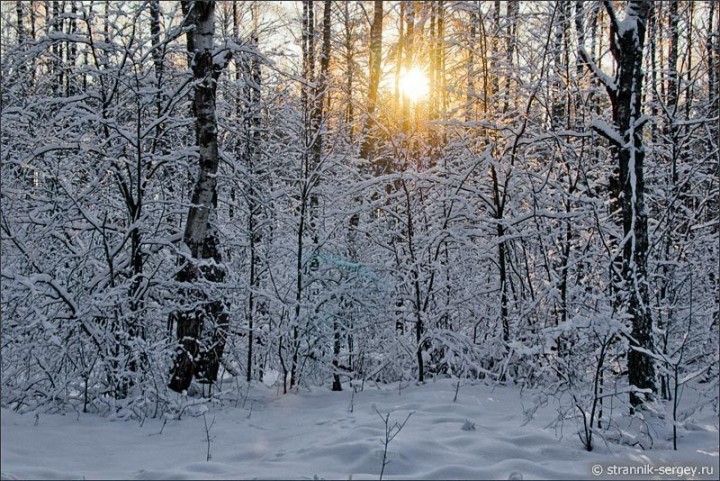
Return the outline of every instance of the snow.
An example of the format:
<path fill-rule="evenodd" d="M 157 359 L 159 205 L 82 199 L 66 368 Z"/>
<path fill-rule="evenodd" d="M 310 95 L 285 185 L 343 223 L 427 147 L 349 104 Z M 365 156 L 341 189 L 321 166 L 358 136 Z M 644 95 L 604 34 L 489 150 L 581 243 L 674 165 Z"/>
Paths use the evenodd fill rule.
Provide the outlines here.
<path fill-rule="evenodd" d="M 623 139 L 621 134 L 617 130 L 602 119 L 596 118 L 591 123 L 591 127 L 593 128 L 606 138 L 618 146 L 624 145 Z"/>
<path fill-rule="evenodd" d="M 585 62 L 595 75 L 607 89 L 613 92 L 617 91 L 618 88 L 616 80 L 603 72 L 602 70 L 587 52 L 582 45 L 578 47 L 578 52 Z"/>
<path fill-rule="evenodd" d="M 638 19 L 637 14 L 632 11 L 628 11 L 625 18 L 618 22 L 618 36 L 622 37 L 629 32 L 633 32 L 637 30 L 637 25 Z"/>
<path fill-rule="evenodd" d="M 718 470 L 718 420 L 712 413 L 680 432 L 679 451 L 656 449 L 646 451 L 623 445 L 601 442 L 591 454 L 583 450 L 570 420 L 562 433 L 544 428 L 557 416 L 552 406 L 539 409 L 532 421 L 525 423 L 523 408 L 531 405 L 532 391 L 508 387 L 461 382 L 457 402 L 453 402 L 456 381 L 447 379 L 420 386 L 411 383 L 377 386 L 368 382 L 355 396 L 351 413 L 352 390 L 334 393 L 322 388 L 282 396 L 275 387 L 253 386 L 244 403 L 212 406 L 205 414 L 208 426 L 215 422 L 210 432 L 212 460 L 206 461 L 207 448 L 204 418 L 184 416 L 181 420 L 146 420 L 142 425 L 136 421 L 114 421 L 88 414 L 24 416 L 3 408 L 1 443 L 2 479 L 46 478 L 51 479 L 203 479 L 252 478 L 275 479 L 378 479 L 382 461 L 385 427 L 378 413 L 390 415 L 390 423 L 400 423 L 413 413 L 402 431 L 389 445 L 384 479 L 592 479 L 592 465 L 653 466 L 708 466 Z"/>

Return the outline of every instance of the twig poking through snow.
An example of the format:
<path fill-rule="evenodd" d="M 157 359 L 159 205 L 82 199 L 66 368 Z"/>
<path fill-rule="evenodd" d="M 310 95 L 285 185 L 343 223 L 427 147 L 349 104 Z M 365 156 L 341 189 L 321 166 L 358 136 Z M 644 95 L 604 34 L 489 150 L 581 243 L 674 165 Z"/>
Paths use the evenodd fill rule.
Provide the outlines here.
<path fill-rule="evenodd" d="M 472 422 L 466 419 L 461 428 L 464 431 L 472 431 L 476 430 L 476 428 L 475 423 Z"/>
<path fill-rule="evenodd" d="M 379 480 L 382 481 L 385 467 L 391 462 L 387 458 L 387 451 L 390 443 L 400 432 L 404 427 L 414 411 L 410 412 L 402 423 L 395 422 L 391 427 L 389 420 L 390 413 L 386 413 L 385 415 L 381 414 L 377 407 L 373 406 L 378 415 L 384 423 L 385 427 L 385 433 L 383 457 Z"/>
<path fill-rule="evenodd" d="M 211 431 L 215 423 L 215 416 L 209 426 L 208 426 L 205 413 L 203 413 L 204 426 L 205 430 L 207 449 L 206 461 L 209 462 L 212 457 L 210 450 L 211 450 L 211 443 L 215 436 L 211 436 Z"/>

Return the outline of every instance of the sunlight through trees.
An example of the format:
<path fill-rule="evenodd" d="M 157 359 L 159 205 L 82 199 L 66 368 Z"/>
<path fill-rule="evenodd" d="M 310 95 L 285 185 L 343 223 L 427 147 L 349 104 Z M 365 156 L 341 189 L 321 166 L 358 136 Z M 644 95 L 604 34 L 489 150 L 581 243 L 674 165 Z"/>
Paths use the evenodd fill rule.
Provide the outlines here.
<path fill-rule="evenodd" d="M 645 443 L 649 418 L 679 425 L 702 406 L 717 405 L 720 314 L 720 204 L 718 186 L 720 119 L 720 9 L 715 1 L 382 1 L 50 1 L 2 2 L 1 209 L 2 404 L 19 411 L 63 408 L 140 417 L 180 411 L 193 399 L 235 399 L 249 384 L 265 382 L 286 393 L 316 385 L 339 391 L 361 382 L 418 382 L 450 377 L 536 388 L 538 405 L 553 399 L 563 420 L 572 418 L 586 449 L 633 425 Z"/>

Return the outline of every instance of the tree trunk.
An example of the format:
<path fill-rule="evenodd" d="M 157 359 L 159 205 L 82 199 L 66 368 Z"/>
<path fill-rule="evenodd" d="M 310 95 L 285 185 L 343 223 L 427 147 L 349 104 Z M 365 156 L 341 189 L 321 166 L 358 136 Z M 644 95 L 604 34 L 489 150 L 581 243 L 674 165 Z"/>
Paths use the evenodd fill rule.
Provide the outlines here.
<path fill-rule="evenodd" d="M 404 49 L 405 50 L 404 65 L 404 69 L 407 74 L 413 66 L 414 54 L 414 42 L 415 10 L 416 4 L 412 1 L 408 1 L 406 8 L 406 29 Z M 404 98 L 403 101 L 402 124 L 402 130 L 405 135 L 408 135 L 410 128 L 410 101 Z"/>
<path fill-rule="evenodd" d="M 475 2 L 470 3 L 469 34 L 469 40 L 467 66 L 466 102 L 465 111 L 465 121 L 468 122 L 475 119 L 475 103 L 476 99 L 475 86 L 475 53 L 477 32 L 477 28 L 479 13 L 479 5 Z"/>
<path fill-rule="evenodd" d="M 401 111 L 401 102 L 402 98 L 399 87 L 400 76 L 403 63 L 403 55 L 405 39 L 405 34 L 404 30 L 405 26 L 405 2 L 401 0 L 400 4 L 398 21 L 397 25 L 398 33 L 398 38 L 395 56 L 394 89 L 394 102 L 393 115 L 399 115 Z"/>
<path fill-rule="evenodd" d="M 310 198 L 312 191 L 310 180 L 313 170 L 311 165 L 314 136 L 313 129 L 315 105 L 315 90 L 309 89 L 315 78 L 315 55 L 314 4 L 313 0 L 303 0 L 302 27 L 302 72 L 304 81 L 301 91 L 301 95 L 303 114 L 303 133 L 304 137 L 302 149 L 300 207 L 299 222 L 297 234 L 296 287 L 291 349 L 292 353 L 290 371 L 290 388 L 297 383 L 297 372 L 301 340 L 299 333 L 299 325 L 301 317 L 301 304 L 303 296 L 305 270 L 304 263 L 305 236 L 306 230 L 314 228 L 312 217 L 313 209 L 308 207 L 314 202 Z"/>
<path fill-rule="evenodd" d="M 635 388 L 655 392 L 655 371 L 651 356 L 645 352 L 653 352 L 652 324 L 647 276 L 647 256 L 649 247 L 647 225 L 647 210 L 644 199 L 644 160 L 645 152 L 642 141 L 642 130 L 644 123 L 642 116 L 643 48 L 647 22 L 653 3 L 648 0 L 633 0 L 628 3 L 624 20 L 620 22 L 610 1 L 604 0 L 610 23 L 610 48 L 618 66 L 614 82 L 602 79 L 612 103 L 612 115 L 616 134 L 610 134 L 600 127 L 598 132 L 610 139 L 620 172 L 620 183 L 617 202 L 621 205 L 624 237 L 622 248 L 623 257 L 621 279 L 618 289 L 618 305 L 625 310 L 632 324 L 628 366 L 629 383 Z M 649 398 L 644 393 L 630 392 L 631 410 L 641 405 Z"/>
<path fill-rule="evenodd" d="M 324 139 L 325 117 L 325 106 L 328 88 L 331 36 L 331 22 L 332 0 L 324 0 L 322 39 L 322 47 L 320 53 L 320 72 L 316 79 L 313 95 L 313 101 L 310 107 L 310 142 L 312 154 L 309 173 L 312 178 L 310 197 L 310 223 L 314 245 L 317 246 L 319 242 L 317 221 L 319 214 L 319 198 L 317 192 L 319 181 L 318 169 L 320 165 Z M 312 261 L 311 266 L 312 270 L 317 270 L 317 261 Z"/>
<path fill-rule="evenodd" d="M 77 91 L 75 83 L 74 72 L 76 66 L 77 56 L 77 42 L 71 40 L 66 48 L 66 54 L 67 56 L 65 66 L 66 71 L 65 78 L 66 86 L 65 84 L 66 96 L 73 96 Z M 75 2 L 71 0 L 71 12 L 72 16 L 68 22 L 68 35 L 75 36 L 77 32 L 77 24 L 75 16 L 77 13 L 77 6 Z"/>
<path fill-rule="evenodd" d="M 18 42 L 19 45 L 23 44 L 26 40 L 26 37 L 24 21 L 24 11 L 22 1 L 18 0 L 16 2 L 16 19 Z"/>
<path fill-rule="evenodd" d="M 374 122 L 374 117 L 377 100 L 379 83 L 381 74 L 382 57 L 383 9 L 383 0 L 375 0 L 373 21 L 370 34 L 369 85 L 367 103 L 367 117 L 362 130 L 362 142 L 360 150 L 360 157 L 364 159 L 368 158 L 373 143 L 372 138 L 369 132 L 371 126 Z"/>
<path fill-rule="evenodd" d="M 349 132 L 349 140 L 352 145 L 354 138 L 354 107 L 353 102 L 354 74 L 354 56 L 353 33 L 352 23 L 350 17 L 349 2 L 343 2 L 343 8 L 345 41 L 346 79 L 346 98 L 347 100 L 345 121 Z"/>
<path fill-rule="evenodd" d="M 23 1 L 17 0 L 15 5 L 16 9 L 16 17 L 17 39 L 19 48 L 25 51 L 26 47 L 25 44 L 27 40 L 27 36 L 25 27 L 24 14 Z M 18 78 L 22 79 L 26 79 L 27 65 L 21 64 L 18 69 Z M 32 3 L 30 8 L 33 8 Z"/>
<path fill-rule="evenodd" d="M 250 54 L 244 53 L 242 61 L 236 61 L 236 77 L 238 81 L 242 78 L 243 89 L 242 110 L 238 104 L 237 113 L 242 116 L 245 147 L 240 154 L 245 162 L 251 180 L 248 184 L 249 191 L 247 196 L 248 210 L 249 282 L 247 321 L 248 325 L 247 346 L 247 362 L 246 381 L 251 383 L 253 368 L 253 354 L 255 339 L 256 314 L 263 309 L 256 301 L 256 293 L 260 283 L 259 269 L 260 259 L 258 248 L 262 239 L 259 219 L 261 208 L 259 203 L 257 186 L 259 170 L 259 157 L 261 145 L 261 88 L 262 78 L 259 58 L 258 15 L 256 3 L 252 3 L 253 27 L 250 42 L 255 51 Z M 237 39 L 239 35 L 239 20 L 236 2 L 233 2 L 232 10 L 233 24 L 233 36 Z"/>
<path fill-rule="evenodd" d="M 213 44 L 215 24 L 215 1 L 191 1 L 185 0 L 182 6 L 188 16 L 187 23 L 195 28 L 188 33 L 188 44 L 195 87 L 193 109 L 196 120 L 196 140 L 199 150 L 199 171 L 192 198 L 192 204 L 189 210 L 183 240 L 189 252 L 176 278 L 183 286 L 181 295 L 188 305 L 188 309 L 174 314 L 179 344 L 169 387 L 180 393 L 188 388 L 194 375 L 200 382 L 215 383 L 226 340 L 228 320 L 222 301 L 209 299 L 205 290 L 192 285 L 205 282 L 216 283 L 224 282 L 225 273 L 219 249 L 215 222 L 217 203 L 217 174 L 219 162 L 215 108 L 216 82 L 224 65 L 215 64 L 213 60 Z M 211 334 L 205 334 L 204 330 L 211 330 Z"/>
<path fill-rule="evenodd" d="M 437 119 L 438 103 L 437 97 L 438 89 L 437 81 L 438 79 L 437 73 L 438 67 L 438 34 L 436 29 L 437 17 L 437 2 L 434 0 L 430 0 L 430 7 L 429 51 L 429 79 L 430 83 L 429 102 L 429 113 L 428 117 L 431 121 Z"/>
<path fill-rule="evenodd" d="M 57 42 L 52 45 L 53 60 L 52 61 L 52 67 L 55 80 L 53 82 L 53 93 L 55 96 L 59 96 L 60 89 L 64 84 L 64 80 L 62 60 L 63 56 L 63 43 Z M 64 2 L 60 2 L 57 0 L 52 0 L 52 30 L 55 36 L 61 36 L 62 33 L 63 21 L 60 16 L 64 11 Z"/>
<path fill-rule="evenodd" d="M 490 69 L 492 80 L 492 87 L 491 92 L 493 99 L 493 108 L 491 109 L 494 113 L 498 111 L 499 99 L 498 95 L 500 89 L 499 78 L 501 73 L 499 66 L 499 58 L 501 47 L 500 39 L 501 35 L 501 25 L 500 21 L 501 17 L 501 0 L 495 0 L 493 7 L 493 27 L 490 57 Z"/>
<path fill-rule="evenodd" d="M 314 114 L 316 131 L 313 149 L 313 165 L 315 170 L 320 165 L 325 133 L 326 100 L 329 87 L 329 70 L 331 50 L 331 28 L 332 0 L 325 0 L 323 14 L 322 45 L 320 63 L 320 72 L 317 84 L 316 101 Z M 333 339 L 333 378 L 332 391 L 343 391 L 339 375 L 339 364 L 340 334 L 338 322 L 335 318 L 332 323 Z M 311 206 L 314 200 L 315 215 L 317 215 L 318 202 L 317 194 L 312 194 L 311 199 Z M 317 231 L 315 228 L 314 232 L 316 249 L 318 244 Z M 317 188 L 317 179 L 314 183 L 313 188 Z"/>
<path fill-rule="evenodd" d="M 156 110 L 158 117 L 161 115 L 162 108 L 161 103 L 162 98 L 161 89 L 161 85 L 163 73 L 163 53 L 160 46 L 161 39 L 160 32 L 160 26 L 161 6 L 159 0 L 151 0 L 150 5 L 150 15 L 151 13 L 150 27 L 152 38 L 152 54 L 156 80 L 156 86 L 157 90 L 156 99 Z M 162 131 L 162 124 L 159 124 L 156 130 L 158 136 Z"/>
<path fill-rule="evenodd" d="M 517 40 L 517 28 L 519 8 L 518 0 L 507 0 L 507 16 L 508 20 L 507 33 L 506 58 L 507 63 L 506 68 L 504 100 L 503 105 L 503 114 L 507 113 L 510 107 L 511 100 L 517 97 L 511 95 L 512 82 L 515 48 Z"/>

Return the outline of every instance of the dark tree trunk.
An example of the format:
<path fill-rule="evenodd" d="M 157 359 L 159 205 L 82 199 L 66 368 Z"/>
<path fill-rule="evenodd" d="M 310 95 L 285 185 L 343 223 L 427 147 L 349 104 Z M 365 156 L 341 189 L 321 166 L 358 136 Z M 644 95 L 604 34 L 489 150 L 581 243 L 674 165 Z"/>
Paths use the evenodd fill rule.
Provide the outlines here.
<path fill-rule="evenodd" d="M 495 212 L 497 238 L 498 246 L 499 286 L 501 299 L 500 300 L 500 316 L 502 328 L 502 338 L 507 347 L 510 338 L 509 319 L 509 309 L 507 261 L 507 245 L 505 239 L 505 228 L 503 222 L 505 199 L 504 193 L 501 192 L 498 176 L 495 167 L 491 165 L 491 175 L 493 186 L 493 200 Z"/>
<path fill-rule="evenodd" d="M 437 8 L 436 1 L 432 0 L 430 3 L 430 18 L 429 41 L 429 78 L 430 82 L 429 103 L 429 119 L 433 120 L 437 119 L 438 103 L 437 96 L 438 88 L 437 81 L 438 59 L 438 34 L 436 29 L 437 17 Z"/>
<path fill-rule="evenodd" d="M 414 55 L 414 40 L 415 13 L 416 3 L 408 0 L 406 8 L 406 29 L 404 49 L 405 50 L 404 65 L 405 72 L 409 72 L 413 65 Z M 402 128 L 403 133 L 408 134 L 410 129 L 410 103 L 407 99 L 403 99 Z"/>
<path fill-rule="evenodd" d="M 512 98 L 513 101 L 516 97 L 511 95 L 512 82 L 515 48 L 517 40 L 517 28 L 519 7 L 518 0 L 507 0 L 507 17 L 508 21 L 507 32 L 506 59 L 507 63 L 506 68 L 507 73 L 505 77 L 505 87 L 503 107 L 503 114 L 508 112 Z"/>
<path fill-rule="evenodd" d="M 343 4 L 344 27 L 345 33 L 345 48 L 346 70 L 346 96 L 347 102 L 345 119 L 349 133 L 349 141 L 353 144 L 354 118 L 353 92 L 354 84 L 354 57 L 353 30 L 350 17 L 349 2 Z"/>
<path fill-rule="evenodd" d="M 322 43 L 320 62 L 320 70 L 315 97 L 315 105 L 313 126 L 315 131 L 315 142 L 313 146 L 313 168 L 317 169 L 320 164 L 323 147 L 326 111 L 326 100 L 328 96 L 329 82 L 329 70 L 331 51 L 331 28 L 332 0 L 325 0 L 323 14 Z M 338 322 L 335 318 L 332 325 L 333 335 L 333 378 L 332 391 L 342 391 L 339 373 L 340 334 Z M 311 206 L 313 210 L 314 217 L 317 216 L 318 202 L 317 194 L 312 194 L 311 199 Z M 316 227 L 313 232 L 316 248 L 318 244 Z M 317 188 L 317 179 L 313 184 L 313 189 Z"/>
<path fill-rule="evenodd" d="M 337 319 L 333 318 L 333 360 L 332 358 L 333 376 L 332 391 L 338 392 L 342 391 L 342 385 L 340 379 L 339 371 L 340 367 L 339 360 L 341 345 L 341 340 L 340 331 Z"/>
<path fill-rule="evenodd" d="M 16 22 L 17 28 L 18 44 L 20 45 L 24 43 L 26 39 L 26 37 L 24 22 L 24 11 L 22 1 L 18 0 L 16 2 Z"/>
<path fill-rule="evenodd" d="M 55 79 L 53 83 L 53 93 L 55 96 L 59 96 L 60 88 L 64 85 L 63 64 L 63 43 L 59 42 L 54 42 L 51 48 L 53 56 L 52 65 L 53 73 Z M 63 27 L 63 20 L 59 17 L 64 11 L 64 2 L 53 0 L 52 5 L 52 30 L 55 36 L 61 36 Z"/>
<path fill-rule="evenodd" d="M 632 323 L 630 346 L 628 357 L 628 374 L 630 384 L 637 389 L 655 391 L 655 371 L 651 356 L 647 352 L 653 352 L 652 322 L 647 275 L 647 256 L 649 247 L 647 225 L 647 210 L 644 199 L 644 162 L 645 152 L 642 141 L 642 132 L 644 121 L 642 117 L 643 49 L 647 22 L 653 3 L 648 0 L 633 0 L 628 3 L 624 20 L 620 22 L 610 1 L 604 1 L 610 23 L 610 47 L 617 64 L 617 71 L 614 81 L 603 80 L 611 101 L 613 122 L 616 132 L 610 136 L 606 129 L 599 128 L 600 133 L 608 137 L 613 145 L 614 154 L 619 166 L 619 185 L 617 202 L 621 204 L 624 239 L 622 246 L 622 265 L 621 282 L 617 287 L 619 307 L 625 310 Z M 649 397 L 642 393 L 630 392 L 630 401 L 632 409 L 641 405 Z"/>
<path fill-rule="evenodd" d="M 77 42 L 69 41 L 66 50 L 66 62 L 65 71 L 66 69 L 65 79 L 66 85 L 65 84 L 66 96 L 73 96 L 76 92 L 75 77 L 74 73 L 77 59 Z M 71 12 L 72 16 L 68 22 L 68 33 L 73 37 L 77 32 L 77 24 L 75 16 L 77 13 L 77 6 L 75 2 L 71 0 Z"/>
<path fill-rule="evenodd" d="M 315 97 L 315 103 L 313 113 L 313 133 L 315 137 L 315 142 L 313 146 L 313 167 L 316 168 L 320 163 L 324 138 L 323 133 L 318 131 L 324 128 L 325 114 L 325 106 L 329 85 L 328 85 L 331 39 L 331 24 L 332 0 L 325 0 L 324 5 L 323 18 L 322 45 L 320 61 L 320 72 L 317 83 Z"/>
<path fill-rule="evenodd" d="M 403 63 L 403 55 L 405 39 L 404 27 L 405 25 L 405 2 L 401 0 L 400 5 L 398 23 L 398 38 L 395 59 L 394 86 L 394 107 L 393 112 L 396 116 L 400 114 L 401 102 L 401 96 L 399 86 L 400 75 Z"/>
<path fill-rule="evenodd" d="M 360 150 L 360 157 L 366 159 L 368 158 L 373 142 L 369 131 L 373 121 L 377 100 L 378 90 L 381 73 L 382 57 L 382 40 L 383 0 L 375 0 L 373 21 L 370 34 L 370 60 L 369 85 L 367 103 L 367 117 L 362 132 L 362 142 Z"/>
<path fill-rule="evenodd" d="M 470 6 L 469 31 L 469 44 L 467 64 L 467 74 L 465 120 L 470 121 L 474 119 L 476 95 L 475 78 L 476 73 L 475 68 L 475 56 L 474 52 L 476 47 L 477 28 L 479 13 L 479 5 L 473 1 Z"/>
<path fill-rule="evenodd" d="M 152 38 L 152 54 L 155 72 L 157 93 L 156 96 L 156 110 L 158 117 L 161 115 L 162 108 L 161 103 L 162 98 L 161 91 L 161 85 L 163 73 L 163 53 L 160 46 L 161 38 L 160 32 L 161 28 L 160 26 L 161 6 L 159 0 L 151 0 L 150 5 L 150 12 L 151 16 L 150 27 Z M 162 123 L 157 129 L 158 136 L 162 130 Z"/>
<path fill-rule="evenodd" d="M 291 347 L 292 353 L 290 371 L 290 388 L 297 384 L 299 353 L 301 341 L 299 332 L 299 325 L 301 317 L 301 305 L 305 283 L 304 279 L 306 272 L 304 265 L 305 239 L 306 230 L 314 228 L 314 222 L 312 218 L 313 209 L 308 207 L 314 203 L 311 198 L 312 188 L 310 180 L 313 173 L 312 163 L 313 131 L 313 125 L 315 106 L 314 90 L 310 90 L 310 85 L 315 81 L 315 57 L 314 2 L 310 0 L 303 0 L 302 30 L 303 84 L 301 93 L 304 123 L 304 137 L 302 155 L 302 163 L 299 222 L 297 234 L 296 283 L 295 303 Z"/>
<path fill-rule="evenodd" d="M 322 46 L 320 52 L 320 71 L 316 79 L 313 91 L 313 97 L 310 107 L 310 122 L 309 143 L 311 150 L 311 154 L 309 174 L 312 179 L 310 190 L 310 220 L 309 225 L 312 234 L 314 249 L 319 245 L 318 228 L 319 206 L 319 197 L 317 191 L 319 184 L 319 174 L 318 170 L 320 166 L 324 140 L 325 116 L 325 106 L 328 90 L 331 37 L 332 0 L 324 0 L 322 36 Z M 316 271 L 318 267 L 317 260 L 312 260 L 310 266 L 311 270 Z"/>
<path fill-rule="evenodd" d="M 16 20 L 17 36 L 18 46 L 25 51 L 25 43 L 27 39 L 26 28 L 25 30 L 24 12 L 23 1 L 17 0 L 15 5 L 16 9 Z M 21 64 L 18 69 L 18 78 L 24 79 L 27 69 L 25 65 Z M 33 7 L 31 3 L 31 11 Z"/>
<path fill-rule="evenodd" d="M 247 382 L 251 382 L 253 369 L 253 352 L 256 339 L 255 328 L 257 313 L 262 310 L 261 305 L 257 303 L 256 292 L 260 283 L 259 267 L 260 263 L 259 246 L 262 240 L 259 218 L 261 211 L 261 207 L 258 201 L 257 175 L 259 174 L 259 160 L 261 137 L 261 88 L 262 80 L 259 56 L 259 41 L 257 25 L 258 13 L 253 3 L 253 29 L 250 41 L 255 50 L 249 57 L 245 54 L 244 60 L 236 64 L 236 80 L 244 79 L 242 120 L 243 122 L 245 147 L 242 154 L 252 180 L 248 184 L 248 217 L 249 263 L 249 275 L 248 312 L 247 365 L 246 378 Z M 239 21 L 236 2 L 233 2 L 233 35 L 238 38 Z"/>
<path fill-rule="evenodd" d="M 501 35 L 501 0 L 495 0 L 493 7 L 493 24 L 492 39 L 490 57 L 490 69 L 492 80 L 492 86 L 491 93 L 493 97 L 493 111 L 498 111 L 500 86 L 499 81 L 501 74 L 499 67 L 499 58 L 501 47 L 500 39 Z"/>

